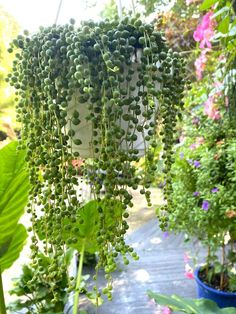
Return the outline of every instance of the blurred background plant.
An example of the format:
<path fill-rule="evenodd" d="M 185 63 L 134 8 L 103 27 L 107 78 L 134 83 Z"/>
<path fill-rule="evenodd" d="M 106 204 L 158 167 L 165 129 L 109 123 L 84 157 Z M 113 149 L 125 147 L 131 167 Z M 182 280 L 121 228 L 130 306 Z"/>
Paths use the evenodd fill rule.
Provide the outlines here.
<path fill-rule="evenodd" d="M 14 92 L 5 81 L 5 79 L 10 71 L 11 65 L 12 65 L 13 55 L 10 55 L 7 51 L 9 44 L 19 31 L 19 27 L 17 23 L 11 15 L 9 14 L 0 6 L 0 141 L 5 139 L 7 136 L 11 139 L 16 137 L 14 129 L 16 128 L 15 116 L 14 107 Z"/>
<path fill-rule="evenodd" d="M 193 33 L 193 37 L 197 44 L 196 48 L 192 51 L 191 58 L 195 57 L 194 65 L 196 78 L 192 80 L 191 88 L 185 95 L 185 113 L 180 123 L 175 155 L 175 163 L 172 168 L 174 181 L 173 186 L 173 209 L 169 219 L 168 230 L 186 233 L 189 240 L 197 239 L 207 248 L 206 265 L 201 278 L 210 285 L 221 290 L 236 291 L 235 263 L 236 259 L 235 243 L 236 229 L 235 225 L 236 219 L 236 188 L 235 171 L 236 167 L 235 112 L 235 70 L 236 20 L 233 6 L 235 2 L 225 1 L 204 0 L 198 7 L 201 18 Z M 220 249 L 220 258 L 217 253 Z"/>

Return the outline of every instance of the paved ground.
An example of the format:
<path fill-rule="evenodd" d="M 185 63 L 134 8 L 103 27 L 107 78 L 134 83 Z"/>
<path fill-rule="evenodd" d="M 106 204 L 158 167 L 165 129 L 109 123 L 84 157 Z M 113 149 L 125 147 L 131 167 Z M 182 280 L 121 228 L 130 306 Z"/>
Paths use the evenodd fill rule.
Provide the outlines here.
<path fill-rule="evenodd" d="M 185 277 L 184 253 L 190 249 L 192 244 L 187 246 L 183 244 L 183 235 L 170 235 L 166 238 L 158 227 L 157 219 L 154 216 L 154 211 L 144 207 L 141 199 L 137 199 L 137 204 L 141 204 L 142 208 L 133 213 L 136 222 L 132 226 L 132 230 L 127 237 L 127 242 L 133 245 L 140 257 L 139 261 L 131 261 L 128 266 L 119 265 L 120 269 L 113 274 L 114 282 L 113 302 L 105 302 L 102 306 L 96 309 L 85 301 L 80 309 L 86 309 L 89 314 L 156 314 L 161 313 L 160 309 L 147 297 L 146 292 L 149 289 L 159 293 L 168 294 L 177 294 L 187 297 L 196 297 L 195 286 L 194 281 Z M 102 285 L 104 282 L 102 273 L 98 281 Z M 142 217 L 148 217 L 147 220 Z"/>
<path fill-rule="evenodd" d="M 131 209 L 129 221 L 130 228 L 127 236 L 127 240 L 135 249 L 140 257 L 139 261 L 131 261 L 128 266 L 119 265 L 119 270 L 114 273 L 114 285 L 113 301 L 105 303 L 96 310 L 89 304 L 85 303 L 85 307 L 90 314 L 157 314 L 161 313 L 153 302 L 147 298 L 146 292 L 148 289 L 165 294 L 177 294 L 188 297 L 195 297 L 195 288 L 193 280 L 186 279 L 184 275 L 184 254 L 190 247 L 183 246 L 183 236 L 170 235 L 166 238 L 158 227 L 157 221 L 154 208 L 147 208 L 144 198 L 136 192 L 134 194 L 135 202 L 135 206 Z M 12 268 L 4 273 L 4 280 L 5 292 L 11 287 L 11 278 L 15 277 L 19 274 L 22 264 L 28 260 L 29 250 L 26 246 L 20 259 L 14 264 Z M 161 204 L 161 196 L 160 191 L 152 188 L 153 204 Z M 103 284 L 104 282 L 102 274 L 99 279 L 99 283 Z M 24 217 L 22 222 L 28 224 L 28 218 Z M 11 299 L 6 293 L 7 301 Z M 72 313 L 69 309 L 66 313 Z"/>

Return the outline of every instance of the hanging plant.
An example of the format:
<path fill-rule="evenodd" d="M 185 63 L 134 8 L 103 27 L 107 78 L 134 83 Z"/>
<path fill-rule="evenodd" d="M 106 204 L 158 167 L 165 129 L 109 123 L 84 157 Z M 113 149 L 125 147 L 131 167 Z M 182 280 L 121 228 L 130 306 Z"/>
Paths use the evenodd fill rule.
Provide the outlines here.
<path fill-rule="evenodd" d="M 16 88 L 18 101 L 17 116 L 22 125 L 21 138 L 21 148 L 26 147 L 30 174 L 31 190 L 28 211 L 31 215 L 32 227 L 32 266 L 38 268 L 39 232 L 43 230 L 44 253 L 54 257 L 51 267 L 51 273 L 44 279 L 50 281 L 52 290 L 64 272 L 66 265 L 61 265 L 61 257 L 64 253 L 66 246 L 73 246 L 79 250 L 98 251 L 99 259 L 96 269 L 104 268 L 107 280 L 111 279 L 110 273 L 116 269 L 115 257 L 120 253 L 123 257 L 124 263 L 128 264 L 129 254 L 136 260 L 138 255 L 125 242 L 124 237 L 129 226 L 126 220 L 129 216 L 128 209 L 133 206 L 131 189 L 137 189 L 141 186 L 140 193 L 145 195 L 149 206 L 151 202 L 149 187 L 151 182 L 150 169 L 155 170 L 151 148 L 156 146 L 156 137 L 160 136 L 164 144 L 164 160 L 166 177 L 165 198 L 169 201 L 170 178 L 168 175 L 172 160 L 172 147 L 177 119 L 183 105 L 181 101 L 184 89 L 184 64 L 178 53 L 169 50 L 161 33 L 155 31 L 153 25 L 143 23 L 138 16 L 130 19 L 125 17 L 122 21 L 85 22 L 77 29 L 72 20 L 70 25 L 41 28 L 39 32 L 31 36 L 26 33 L 15 40 L 10 50 L 17 48 L 16 58 L 9 81 Z M 80 191 L 82 186 L 72 161 L 76 159 L 87 157 L 83 167 L 83 177 L 90 185 L 94 202 L 86 210 Z M 143 154 L 145 161 L 145 170 L 142 176 L 137 174 L 135 164 Z M 167 218 L 165 206 L 160 223 L 165 227 Z M 111 299 L 111 285 L 102 291 Z M 91 221 L 92 230 L 90 235 L 86 232 Z M 105 195 L 101 197 L 101 189 L 105 189 Z M 92 240 L 86 243 L 91 234 Z M 77 292 L 80 287 L 77 280 Z M 53 301 L 57 301 L 56 292 Z"/>

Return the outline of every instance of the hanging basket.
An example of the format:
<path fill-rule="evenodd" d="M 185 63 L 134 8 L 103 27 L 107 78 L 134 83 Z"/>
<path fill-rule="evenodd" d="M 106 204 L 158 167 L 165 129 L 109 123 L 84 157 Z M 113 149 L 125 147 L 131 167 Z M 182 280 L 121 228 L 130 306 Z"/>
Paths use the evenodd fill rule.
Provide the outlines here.
<path fill-rule="evenodd" d="M 83 103 L 85 104 L 80 104 L 78 100 L 81 94 L 78 89 L 73 95 L 71 100 L 68 105 L 68 115 L 69 121 L 67 125 L 67 130 L 72 129 L 75 131 L 74 138 L 78 138 L 82 141 L 80 145 L 75 145 L 72 141 L 72 150 L 79 153 L 82 158 L 93 158 L 97 154 L 95 154 L 92 142 L 93 136 L 93 125 L 91 121 L 88 121 L 89 110 L 88 108 L 90 104 L 89 102 Z M 132 78 L 131 85 L 137 87 L 129 94 L 134 97 L 138 96 L 138 93 L 140 89 L 137 85 L 138 80 L 139 82 L 138 75 L 137 66 L 141 64 L 142 49 L 136 49 L 135 55 L 131 57 L 132 64 L 130 66 L 134 72 Z M 138 150 L 138 156 L 140 157 L 144 155 L 149 146 L 149 142 L 144 139 L 148 134 L 148 130 L 144 128 L 142 133 L 136 130 L 134 132 L 137 138 L 132 144 L 132 149 Z M 140 107 L 140 113 L 137 117 L 139 124 L 145 126 L 146 123 L 143 114 L 145 110 L 145 106 L 143 104 L 141 99 L 138 103 Z M 75 126 L 70 123 L 70 119 L 71 119 L 75 110 L 79 112 L 80 122 L 79 126 Z M 121 118 L 117 122 L 127 135 L 129 128 L 129 122 L 128 122 Z M 158 102 L 156 98 L 154 101 L 153 114 L 152 119 L 147 122 L 154 122 L 156 117 L 156 113 L 158 109 Z M 120 142 L 120 148 L 126 151 L 131 148 L 130 144 L 126 143 L 124 136 Z M 124 105 L 122 117 L 129 112 L 129 107 Z M 127 65 L 124 65 L 124 76 L 127 75 L 129 68 Z M 155 82 L 156 91 L 160 90 L 161 86 L 160 83 Z M 124 88 L 125 83 L 122 83 L 120 88 Z M 160 66 L 160 63 L 157 63 L 157 66 Z M 142 86 L 141 88 L 146 88 Z"/>

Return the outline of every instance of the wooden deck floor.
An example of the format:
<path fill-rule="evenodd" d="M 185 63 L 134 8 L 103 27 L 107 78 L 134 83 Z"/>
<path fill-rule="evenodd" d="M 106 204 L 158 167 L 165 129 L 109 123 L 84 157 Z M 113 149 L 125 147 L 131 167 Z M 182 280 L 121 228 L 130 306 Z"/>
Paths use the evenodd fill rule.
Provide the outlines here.
<path fill-rule="evenodd" d="M 139 261 L 131 261 L 128 266 L 119 265 L 120 269 L 113 274 L 114 280 L 114 285 L 113 301 L 109 302 L 107 301 L 100 307 L 96 310 L 86 302 L 80 309 L 86 309 L 89 314 L 157 314 L 161 313 L 153 302 L 147 298 L 146 291 L 149 289 L 159 293 L 168 294 L 178 294 L 187 297 L 196 297 L 194 280 L 185 278 L 184 273 L 184 253 L 191 247 L 183 244 L 183 235 L 169 235 L 166 239 L 158 227 L 157 219 L 152 219 L 127 236 L 127 241 L 134 246 L 140 257 Z M 102 275 L 98 282 L 103 284 Z"/>

